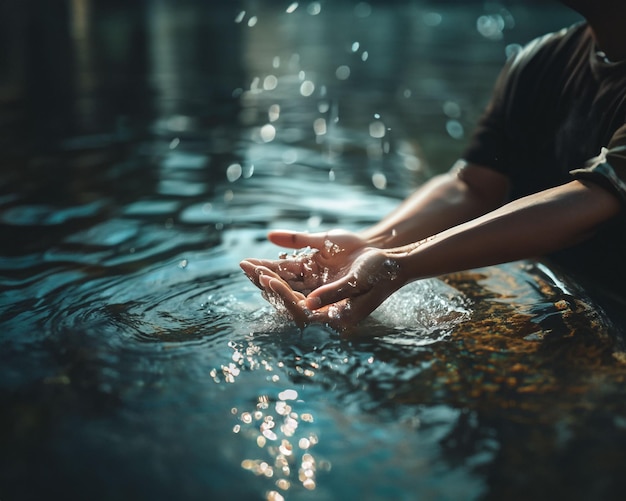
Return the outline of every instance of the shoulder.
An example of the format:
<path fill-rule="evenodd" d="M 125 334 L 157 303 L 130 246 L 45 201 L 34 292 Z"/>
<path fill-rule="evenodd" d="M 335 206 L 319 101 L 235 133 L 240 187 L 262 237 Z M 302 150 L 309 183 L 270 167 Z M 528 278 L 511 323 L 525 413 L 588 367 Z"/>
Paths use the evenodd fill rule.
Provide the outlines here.
<path fill-rule="evenodd" d="M 553 88 L 571 75 L 584 69 L 589 60 L 589 54 L 593 44 L 591 32 L 586 23 L 578 23 L 570 27 L 535 38 L 509 57 L 497 83 L 496 91 L 506 95 L 510 92 L 517 91 L 521 88 L 544 92 L 546 87 Z"/>
<path fill-rule="evenodd" d="M 539 60 L 543 62 L 548 59 L 553 59 L 570 57 L 581 50 L 587 52 L 593 43 L 591 33 L 586 23 L 582 22 L 561 30 L 543 35 L 529 42 L 518 51 L 512 55 L 509 62 L 511 67 L 515 67 Z"/>

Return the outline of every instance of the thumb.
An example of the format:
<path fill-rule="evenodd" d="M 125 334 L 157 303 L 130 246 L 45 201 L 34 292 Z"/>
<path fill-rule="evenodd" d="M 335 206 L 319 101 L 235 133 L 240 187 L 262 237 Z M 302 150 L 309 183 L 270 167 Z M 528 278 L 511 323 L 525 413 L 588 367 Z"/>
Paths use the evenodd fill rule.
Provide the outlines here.
<path fill-rule="evenodd" d="M 352 298 L 362 293 L 356 281 L 353 277 L 345 277 L 334 282 L 321 286 L 310 293 L 305 300 L 306 307 L 311 310 L 314 310 L 340 301 L 347 298 Z"/>
<path fill-rule="evenodd" d="M 309 246 L 318 249 L 323 248 L 326 237 L 326 233 L 311 233 L 313 234 L 284 230 L 276 230 L 268 232 L 268 239 L 273 243 L 279 246 L 294 249 L 300 249 Z"/>

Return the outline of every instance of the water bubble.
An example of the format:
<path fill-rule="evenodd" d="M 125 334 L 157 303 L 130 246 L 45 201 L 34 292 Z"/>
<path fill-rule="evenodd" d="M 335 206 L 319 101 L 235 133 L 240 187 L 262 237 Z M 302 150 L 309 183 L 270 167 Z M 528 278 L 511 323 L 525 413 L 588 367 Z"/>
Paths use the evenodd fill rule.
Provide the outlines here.
<path fill-rule="evenodd" d="M 235 19 L 235 23 L 239 24 L 240 23 L 242 22 L 245 16 L 246 12 L 247 11 L 243 10 L 239 12 Z"/>
<path fill-rule="evenodd" d="M 361 56 L 361 60 L 364 62 L 368 60 L 369 55 L 368 51 L 364 51 Z"/>
<path fill-rule="evenodd" d="M 267 493 L 267 498 L 266 496 L 267 501 L 284 501 L 284 497 L 278 492 L 273 490 Z M 280 479 L 277 483 L 277 485 L 279 481 L 280 482 L 282 481 Z"/>
<path fill-rule="evenodd" d="M 464 129 L 462 125 L 459 121 L 455 120 L 449 120 L 446 124 L 446 130 L 451 137 L 455 139 L 462 139 L 464 136 Z"/>
<path fill-rule="evenodd" d="M 313 125 L 314 131 L 316 135 L 324 135 L 327 133 L 327 129 L 326 120 L 323 118 L 319 118 L 315 120 Z"/>
<path fill-rule="evenodd" d="M 483 15 L 478 18 L 476 24 L 477 31 L 483 36 L 491 40 L 501 40 L 503 36 L 502 32 L 505 27 L 505 22 L 503 17 L 498 14 L 493 15 Z"/>
<path fill-rule="evenodd" d="M 446 101 L 443 106 L 443 110 L 446 115 L 451 118 L 459 118 L 461 114 L 461 109 L 459 105 L 455 102 L 453 101 Z"/>
<path fill-rule="evenodd" d="M 269 107 L 268 112 L 268 117 L 271 123 L 272 122 L 277 121 L 280 116 L 280 105 L 278 104 L 273 104 Z"/>
<path fill-rule="evenodd" d="M 272 90 L 276 89 L 278 82 L 278 80 L 276 76 L 272 75 L 267 75 L 264 80 L 263 83 L 263 89 L 266 90 Z"/>
<path fill-rule="evenodd" d="M 309 80 L 304 80 L 306 81 L 303 81 L 300 87 L 300 92 L 302 96 L 307 97 L 313 94 L 314 90 L 315 90 L 315 86 L 313 82 Z"/>
<path fill-rule="evenodd" d="M 377 172 L 372 175 L 372 183 L 374 187 L 380 190 L 384 190 L 387 186 L 387 179 L 384 173 L 380 172 Z"/>
<path fill-rule="evenodd" d="M 307 12 L 311 15 L 318 15 L 321 11 L 321 6 L 320 2 L 314 1 L 309 4 L 307 8 Z"/>
<path fill-rule="evenodd" d="M 298 8 L 299 4 L 298 2 L 293 2 L 287 7 L 286 12 L 287 13 L 289 14 L 292 13 Z"/>
<path fill-rule="evenodd" d="M 350 74 L 350 70 L 349 66 L 345 65 L 342 65 L 337 68 L 335 73 L 338 80 L 346 80 L 349 78 Z"/>
<path fill-rule="evenodd" d="M 384 123 L 379 120 L 369 123 L 369 133 L 372 138 L 383 138 L 386 132 Z"/>
<path fill-rule="evenodd" d="M 360 44 L 358 41 L 354 41 L 356 42 L 353 42 L 351 48 L 352 52 L 357 52 L 359 50 Z"/>
<path fill-rule="evenodd" d="M 260 133 L 261 139 L 265 142 L 270 142 L 274 139 L 276 134 L 276 130 L 274 126 L 270 124 L 266 124 L 261 128 Z"/>
<path fill-rule="evenodd" d="M 298 398 L 298 394 L 296 390 L 290 389 L 288 389 L 281 392 L 280 392 L 278 396 L 280 400 L 295 400 Z"/>
<path fill-rule="evenodd" d="M 262 433 L 265 438 L 269 440 L 274 441 L 277 439 L 277 436 L 275 432 L 274 432 L 270 429 L 264 429 Z"/>
<path fill-rule="evenodd" d="M 229 182 L 233 182 L 240 178 L 242 174 L 242 168 L 240 164 L 239 163 L 235 163 L 228 166 L 226 172 L 226 176 Z"/>
<path fill-rule="evenodd" d="M 257 16 L 252 16 L 248 21 L 248 25 L 249 27 L 253 27 L 257 24 L 258 20 Z"/>

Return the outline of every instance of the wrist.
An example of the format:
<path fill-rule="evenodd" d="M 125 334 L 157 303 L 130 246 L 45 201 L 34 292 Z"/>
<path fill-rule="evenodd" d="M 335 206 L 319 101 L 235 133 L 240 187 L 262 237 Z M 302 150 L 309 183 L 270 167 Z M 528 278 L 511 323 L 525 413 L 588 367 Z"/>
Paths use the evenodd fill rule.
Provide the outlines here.
<path fill-rule="evenodd" d="M 428 270 L 429 267 L 427 262 L 432 254 L 428 252 L 429 244 L 435 240 L 434 235 L 425 239 L 400 247 L 393 248 L 386 251 L 387 258 L 394 261 L 397 266 L 397 270 L 398 280 L 405 284 L 417 279 L 426 278 L 433 275 Z"/>
<path fill-rule="evenodd" d="M 357 233 L 367 247 L 382 249 L 387 249 L 393 246 L 393 241 L 395 237 L 395 230 L 391 230 L 382 232 L 371 229 L 367 229 Z"/>

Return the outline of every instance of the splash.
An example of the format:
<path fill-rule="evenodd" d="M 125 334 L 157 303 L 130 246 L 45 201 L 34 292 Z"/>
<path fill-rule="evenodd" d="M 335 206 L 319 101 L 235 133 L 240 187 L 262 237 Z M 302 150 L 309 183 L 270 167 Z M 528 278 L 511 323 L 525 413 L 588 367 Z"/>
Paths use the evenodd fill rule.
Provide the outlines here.
<path fill-rule="evenodd" d="M 411 344 L 430 343 L 441 339 L 447 336 L 454 326 L 469 318 L 471 314 L 467 300 L 463 294 L 438 279 L 430 279 L 410 283 L 388 298 L 371 316 L 385 325 L 391 326 L 398 332 L 403 331 L 407 333 Z"/>

